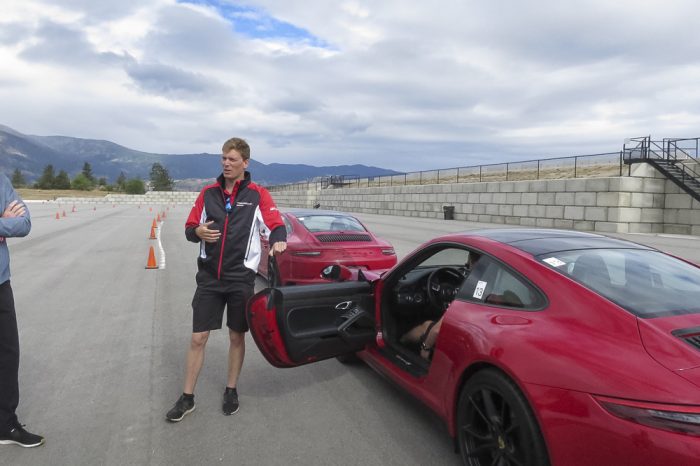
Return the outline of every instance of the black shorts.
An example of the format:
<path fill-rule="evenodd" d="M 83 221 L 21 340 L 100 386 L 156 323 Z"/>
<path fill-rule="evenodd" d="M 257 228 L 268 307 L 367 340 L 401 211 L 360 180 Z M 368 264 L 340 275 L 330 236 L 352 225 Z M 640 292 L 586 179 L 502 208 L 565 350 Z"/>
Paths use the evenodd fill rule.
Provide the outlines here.
<path fill-rule="evenodd" d="M 240 333 L 248 331 L 248 326 L 245 314 L 247 301 L 254 293 L 254 278 L 250 281 L 232 281 L 218 280 L 208 272 L 204 270 L 199 270 L 196 276 L 197 287 L 192 301 L 193 315 L 193 333 L 202 332 L 221 328 L 224 308 L 227 310 L 227 326 L 232 330 Z"/>

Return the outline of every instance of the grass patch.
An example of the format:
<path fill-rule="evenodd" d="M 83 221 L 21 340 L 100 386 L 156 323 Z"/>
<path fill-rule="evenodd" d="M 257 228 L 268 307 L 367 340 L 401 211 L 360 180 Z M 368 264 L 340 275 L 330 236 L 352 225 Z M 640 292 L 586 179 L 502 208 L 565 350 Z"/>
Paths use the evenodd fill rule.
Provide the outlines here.
<path fill-rule="evenodd" d="M 101 198 L 112 192 L 96 190 L 89 191 L 75 190 L 48 190 L 25 188 L 18 188 L 16 190 L 23 200 L 54 200 L 60 197 L 88 197 Z"/>

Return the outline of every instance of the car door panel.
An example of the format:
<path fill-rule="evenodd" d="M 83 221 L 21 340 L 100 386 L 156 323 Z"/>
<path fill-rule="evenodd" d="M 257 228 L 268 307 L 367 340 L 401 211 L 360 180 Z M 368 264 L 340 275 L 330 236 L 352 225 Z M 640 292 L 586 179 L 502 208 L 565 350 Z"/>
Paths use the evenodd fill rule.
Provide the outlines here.
<path fill-rule="evenodd" d="M 369 343 L 375 340 L 376 334 L 371 284 L 359 281 L 316 285 L 269 288 L 256 294 L 248 304 L 247 315 L 251 332 L 256 344 L 269 362 L 277 367 L 292 367 L 361 350 Z"/>

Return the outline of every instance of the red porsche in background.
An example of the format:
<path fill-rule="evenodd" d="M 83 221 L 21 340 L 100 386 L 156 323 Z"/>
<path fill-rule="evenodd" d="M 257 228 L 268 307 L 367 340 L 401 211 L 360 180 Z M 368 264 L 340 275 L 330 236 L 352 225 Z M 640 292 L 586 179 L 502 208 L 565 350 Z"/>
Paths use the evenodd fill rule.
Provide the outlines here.
<path fill-rule="evenodd" d="M 276 261 L 271 261 L 268 255 L 269 245 L 265 239 L 262 240 L 263 256 L 257 272 L 274 284 L 291 285 L 321 283 L 327 283 L 320 276 L 322 270 L 329 265 L 338 264 L 353 268 L 365 270 L 385 270 L 394 266 L 398 260 L 393 247 L 389 242 L 375 236 L 356 218 L 346 213 L 313 209 L 305 210 L 297 209 L 281 213 L 287 230 L 287 252 L 276 257 Z"/>
<path fill-rule="evenodd" d="M 356 280 L 317 285 L 269 288 L 257 293 L 248 303 L 247 316 L 253 338 L 267 360 L 276 367 L 291 367 L 340 356 L 345 360 L 354 355 L 426 404 L 443 419 L 466 465 L 655 466 L 700 464 L 700 267 L 648 247 L 595 234 L 559 230 L 505 229 L 472 231 L 444 236 L 428 241 L 386 273 L 329 273 L 342 266 L 328 267 L 329 275 L 356 276 Z M 431 359 L 422 358 L 419 347 L 405 343 L 404 335 L 418 325 L 442 319 Z"/>

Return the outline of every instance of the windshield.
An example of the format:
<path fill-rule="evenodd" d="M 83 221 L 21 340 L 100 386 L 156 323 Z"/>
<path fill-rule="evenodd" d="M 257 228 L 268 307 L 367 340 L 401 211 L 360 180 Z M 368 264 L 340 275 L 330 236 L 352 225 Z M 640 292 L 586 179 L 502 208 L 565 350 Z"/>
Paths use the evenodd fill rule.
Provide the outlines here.
<path fill-rule="evenodd" d="M 308 215 L 306 216 L 296 217 L 305 228 L 311 232 L 330 231 L 366 231 L 364 227 L 354 217 L 342 215 Z"/>
<path fill-rule="evenodd" d="M 657 251 L 633 249 L 589 249 L 583 250 L 564 251 L 542 255 L 538 259 L 640 317 L 645 318 L 700 312 L 700 268 Z"/>

